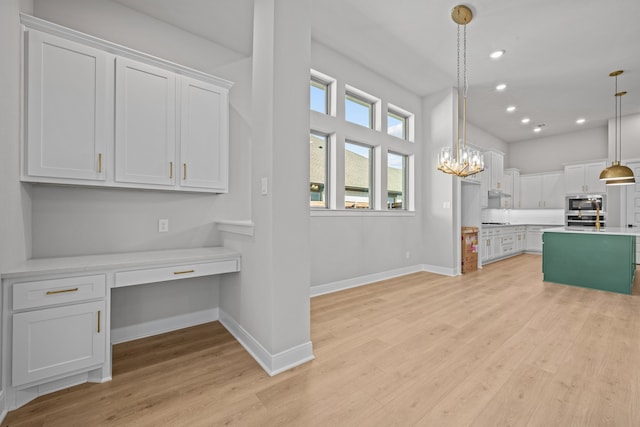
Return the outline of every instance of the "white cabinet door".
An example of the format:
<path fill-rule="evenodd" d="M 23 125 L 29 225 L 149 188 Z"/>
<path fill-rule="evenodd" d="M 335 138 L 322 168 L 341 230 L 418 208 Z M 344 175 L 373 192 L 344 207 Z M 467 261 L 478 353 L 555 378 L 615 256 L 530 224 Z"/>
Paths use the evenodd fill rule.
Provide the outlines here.
<path fill-rule="evenodd" d="M 189 78 L 182 78 L 181 90 L 180 155 L 181 162 L 180 185 L 184 187 L 192 187 L 213 189 L 222 192 L 228 192 L 228 91 L 219 87 Z"/>
<path fill-rule="evenodd" d="M 116 59 L 115 144 L 116 168 L 115 181 L 120 182 L 173 186 L 175 182 L 175 138 L 175 124 L 176 120 L 175 107 L 176 102 L 175 83 L 175 73 L 120 57 Z"/>
<path fill-rule="evenodd" d="M 105 180 L 107 124 L 107 92 L 112 86 L 107 77 L 109 63 L 106 53 L 86 46 L 33 30 L 28 30 L 25 58 L 26 70 L 26 104 L 25 167 L 24 176 L 77 179 L 99 181 Z"/>
<path fill-rule="evenodd" d="M 534 175 L 526 176 L 520 176 L 520 186 L 521 192 L 520 196 L 521 208 L 525 209 L 538 208 L 542 207 L 541 205 L 542 183 L 542 179 L 540 175 Z"/>
<path fill-rule="evenodd" d="M 104 362 L 105 356 L 105 301 L 100 301 L 13 314 L 13 338 L 12 383 L 14 387 L 38 381 L 55 376 L 93 367 Z"/>
<path fill-rule="evenodd" d="M 491 152 L 491 184 L 492 190 L 501 191 L 503 190 L 503 179 L 504 159 L 503 155 L 499 153 Z"/>
<path fill-rule="evenodd" d="M 585 165 L 569 165 L 565 167 L 565 192 L 568 194 L 580 194 L 586 192 L 585 187 Z"/>
<path fill-rule="evenodd" d="M 565 194 L 564 173 L 549 173 L 542 175 L 542 190 L 543 188 L 542 198 L 543 208 L 550 208 L 563 209 L 565 202 Z"/>
<path fill-rule="evenodd" d="M 600 174 L 606 167 L 606 161 L 591 163 L 585 165 L 585 182 L 586 192 L 593 194 L 601 194 L 607 191 L 605 182 L 599 179 Z"/>

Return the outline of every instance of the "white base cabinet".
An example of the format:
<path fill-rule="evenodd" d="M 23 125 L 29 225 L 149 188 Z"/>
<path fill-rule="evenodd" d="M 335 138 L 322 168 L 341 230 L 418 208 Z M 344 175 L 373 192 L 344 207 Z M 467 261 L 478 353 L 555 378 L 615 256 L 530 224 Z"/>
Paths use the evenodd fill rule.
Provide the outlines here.
<path fill-rule="evenodd" d="M 93 302 L 19 313 L 13 316 L 13 343 L 12 386 L 16 387 L 61 375 L 99 367 L 105 361 L 105 349 L 106 343 L 104 330 L 105 318 L 105 301 Z"/>
<path fill-rule="evenodd" d="M 481 246 L 480 247 L 480 254 L 483 264 L 485 264 L 506 258 L 526 252 L 538 253 L 542 252 L 542 230 L 546 226 L 528 225 L 518 225 L 516 226 L 504 226 L 487 228 L 481 230 L 480 235 Z"/>

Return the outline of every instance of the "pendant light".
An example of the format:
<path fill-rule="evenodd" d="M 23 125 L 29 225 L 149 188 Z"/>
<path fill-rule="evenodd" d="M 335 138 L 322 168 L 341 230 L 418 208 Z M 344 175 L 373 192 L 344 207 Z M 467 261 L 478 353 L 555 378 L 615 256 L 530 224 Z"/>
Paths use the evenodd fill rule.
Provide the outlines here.
<path fill-rule="evenodd" d="M 634 172 L 629 167 L 622 165 L 619 159 L 621 159 L 621 124 L 622 118 L 621 105 L 622 97 L 628 92 L 624 91 L 618 92 L 618 87 L 617 82 L 618 76 L 622 74 L 624 70 L 619 70 L 610 73 L 608 76 L 615 77 L 615 95 L 614 142 L 614 148 L 615 156 L 611 166 L 603 170 L 600 175 L 600 180 L 603 180 L 607 186 L 616 185 L 626 185 L 635 184 Z"/>
<path fill-rule="evenodd" d="M 438 157 L 437 166 L 438 170 L 448 174 L 464 177 L 476 174 L 484 170 L 484 161 L 483 154 L 478 150 L 474 150 L 467 147 L 466 134 L 466 111 L 468 84 L 467 79 L 466 54 L 466 25 L 473 19 L 473 14 L 470 8 L 464 5 L 458 5 L 453 8 L 451 15 L 452 20 L 457 24 L 457 87 L 456 128 L 455 140 L 452 146 L 443 147 Z M 461 60 L 460 41 L 460 29 L 461 25 L 463 29 L 463 49 L 462 53 L 463 65 L 463 86 L 460 85 L 460 64 Z M 460 120 L 460 110 L 462 110 L 462 120 Z"/>

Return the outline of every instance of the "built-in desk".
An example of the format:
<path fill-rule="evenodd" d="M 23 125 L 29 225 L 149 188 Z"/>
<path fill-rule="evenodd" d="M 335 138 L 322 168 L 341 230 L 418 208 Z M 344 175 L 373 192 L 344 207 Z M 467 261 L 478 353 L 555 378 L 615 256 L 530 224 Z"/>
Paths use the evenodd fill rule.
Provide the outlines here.
<path fill-rule="evenodd" d="M 30 259 L 1 273 L 3 297 L 2 309 L 3 337 L 2 379 L 7 401 L 7 409 L 12 410 L 43 394 L 84 382 L 102 382 L 111 380 L 111 358 L 110 319 L 111 289 L 121 287 L 168 281 L 240 271 L 241 257 L 239 253 L 222 247 L 201 248 L 108 254 L 53 258 Z"/>

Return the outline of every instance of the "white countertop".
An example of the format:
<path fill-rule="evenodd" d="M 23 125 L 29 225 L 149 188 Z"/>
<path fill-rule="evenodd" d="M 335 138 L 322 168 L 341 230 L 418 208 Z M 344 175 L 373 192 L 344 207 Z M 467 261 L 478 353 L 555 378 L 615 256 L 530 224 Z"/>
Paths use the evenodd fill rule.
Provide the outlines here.
<path fill-rule="evenodd" d="M 67 257 L 36 258 L 27 260 L 1 272 L 2 279 L 41 275 L 46 275 L 63 273 L 90 272 L 94 271 L 115 270 L 144 267 L 155 267 L 212 261 L 220 259 L 240 258 L 240 253 L 223 247 L 204 247 L 186 249 L 164 250 L 91 255 Z"/>
<path fill-rule="evenodd" d="M 640 236 L 640 228 L 612 227 L 602 227 L 599 231 L 594 228 L 596 227 L 591 228 L 587 227 L 571 227 L 561 226 L 563 227 L 546 228 L 541 231 L 546 232 L 565 233 L 588 234 L 620 235 L 633 236 Z"/>

